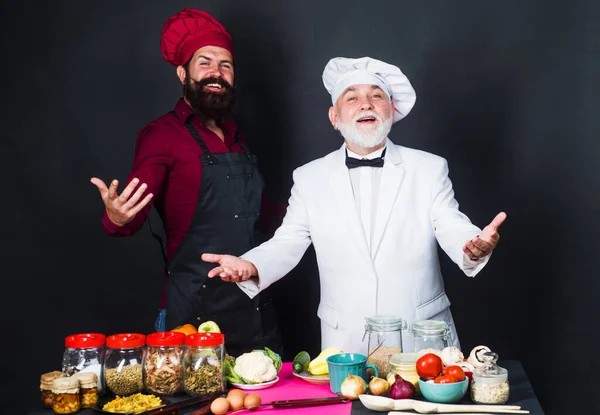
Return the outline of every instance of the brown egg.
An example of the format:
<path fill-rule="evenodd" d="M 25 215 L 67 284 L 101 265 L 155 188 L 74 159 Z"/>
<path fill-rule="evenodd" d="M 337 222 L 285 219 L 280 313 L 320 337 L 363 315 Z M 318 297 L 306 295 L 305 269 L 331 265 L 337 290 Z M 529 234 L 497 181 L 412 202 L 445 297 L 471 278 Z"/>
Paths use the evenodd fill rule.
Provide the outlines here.
<path fill-rule="evenodd" d="M 230 407 L 229 401 L 225 398 L 220 397 L 216 399 L 211 403 L 210 408 L 211 412 L 215 415 L 224 415 L 229 409 L 229 405 Z"/>
<path fill-rule="evenodd" d="M 230 392 L 227 397 L 227 399 L 229 402 L 230 406 L 230 410 L 236 410 L 240 409 L 244 407 L 244 403 L 245 393 L 231 393 L 234 391 L 230 391 Z"/>
<path fill-rule="evenodd" d="M 229 391 L 227 397 L 228 398 L 231 396 L 241 396 L 243 401 L 244 397 L 245 399 L 246 394 L 243 390 L 237 389 L 234 388 Z"/>
<path fill-rule="evenodd" d="M 261 396 L 255 393 L 250 393 L 245 397 L 244 402 L 244 407 L 250 410 L 256 409 L 260 406 L 261 402 Z"/>

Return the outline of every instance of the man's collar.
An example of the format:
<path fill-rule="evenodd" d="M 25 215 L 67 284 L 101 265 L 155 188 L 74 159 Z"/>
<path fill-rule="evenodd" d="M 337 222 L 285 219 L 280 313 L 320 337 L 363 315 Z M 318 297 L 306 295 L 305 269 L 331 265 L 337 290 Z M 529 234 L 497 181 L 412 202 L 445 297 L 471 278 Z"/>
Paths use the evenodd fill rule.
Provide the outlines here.
<path fill-rule="evenodd" d="M 373 159 L 381 156 L 386 147 L 386 146 L 383 147 L 373 152 L 366 155 L 360 155 L 356 153 L 355 153 L 346 147 L 349 156 L 353 158 L 360 159 Z"/>

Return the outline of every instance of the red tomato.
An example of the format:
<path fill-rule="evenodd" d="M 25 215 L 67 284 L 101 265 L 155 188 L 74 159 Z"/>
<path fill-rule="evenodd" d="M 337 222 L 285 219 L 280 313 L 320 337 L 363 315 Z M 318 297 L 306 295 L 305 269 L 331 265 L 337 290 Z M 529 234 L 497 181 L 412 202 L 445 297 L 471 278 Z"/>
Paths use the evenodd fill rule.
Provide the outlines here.
<path fill-rule="evenodd" d="M 453 383 L 457 382 L 456 378 L 454 376 L 450 375 L 443 375 L 435 378 L 434 383 L 438 383 L 442 384 L 449 383 Z"/>
<path fill-rule="evenodd" d="M 422 356 L 417 360 L 416 367 L 417 373 L 422 380 L 427 380 L 434 379 L 441 373 L 443 368 L 443 364 L 441 358 L 435 354 L 431 353 L 427 353 Z"/>
<path fill-rule="evenodd" d="M 454 365 L 453 366 L 449 366 L 442 371 L 443 375 L 448 375 L 452 376 L 457 380 L 455 381 L 460 382 L 464 380 L 465 376 L 465 374 L 462 368 L 458 366 Z"/>

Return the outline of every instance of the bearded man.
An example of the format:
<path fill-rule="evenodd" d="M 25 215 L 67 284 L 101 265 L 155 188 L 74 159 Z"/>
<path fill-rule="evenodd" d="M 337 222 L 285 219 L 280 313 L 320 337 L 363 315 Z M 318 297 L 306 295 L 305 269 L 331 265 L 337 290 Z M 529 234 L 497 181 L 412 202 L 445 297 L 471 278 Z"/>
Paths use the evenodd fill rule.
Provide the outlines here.
<path fill-rule="evenodd" d="M 265 295 L 250 298 L 233 285 L 217 279 L 211 280 L 206 276 L 213 266 L 201 260 L 201 252 L 213 251 L 239 255 L 258 245 L 257 227 L 262 205 L 263 180 L 258 170 L 256 157 L 252 154 L 231 117 L 234 100 L 234 65 L 232 39 L 226 30 L 214 17 L 203 11 L 186 8 L 168 19 L 163 28 L 161 46 L 163 58 L 176 67 L 176 74 L 183 87 L 183 96 L 172 111 L 147 124 L 139 133 L 132 170 L 122 193 L 117 195 L 118 181 L 113 179 L 109 187 L 97 177 L 90 180 L 97 186 L 105 205 L 103 224 L 109 236 L 132 236 L 146 221 L 153 201 L 163 223 L 166 236 L 166 276 L 161 311 L 155 328 L 160 331 L 188 323 L 197 326 L 202 322 L 214 321 L 226 335 L 226 351 L 235 356 L 247 351 L 268 347 L 281 352 L 281 339 L 276 316 L 271 300 Z"/>
<path fill-rule="evenodd" d="M 320 277 L 321 298 L 317 313 L 321 320 L 322 348 L 333 347 L 349 352 L 367 353 L 367 343 L 363 342 L 366 318 L 378 315 L 401 317 L 408 325 L 421 320 L 443 320 L 449 325 L 449 344 L 460 347 L 440 269 L 437 248 L 438 244 L 467 276 L 474 277 L 486 264 L 499 239 L 498 228 L 507 216 L 502 211 L 481 231 L 459 210 L 448 174 L 447 160 L 432 154 L 393 144 L 387 137 L 393 123 L 405 117 L 413 107 L 417 96 L 407 78 L 398 67 L 367 57 L 359 59 L 335 58 L 329 61 L 323 73 L 323 82 L 332 99 L 329 118 L 334 128 L 341 132 L 345 142 L 340 149 L 295 170 L 288 210 L 282 224 L 272 239 L 238 257 L 206 252 L 202 259 L 220 264 L 209 272 L 209 277 L 234 282 L 251 298 L 284 276 L 295 267 L 310 244 L 314 244 Z M 413 348 L 413 337 L 408 329 L 402 333 L 403 351 L 410 352 Z"/>

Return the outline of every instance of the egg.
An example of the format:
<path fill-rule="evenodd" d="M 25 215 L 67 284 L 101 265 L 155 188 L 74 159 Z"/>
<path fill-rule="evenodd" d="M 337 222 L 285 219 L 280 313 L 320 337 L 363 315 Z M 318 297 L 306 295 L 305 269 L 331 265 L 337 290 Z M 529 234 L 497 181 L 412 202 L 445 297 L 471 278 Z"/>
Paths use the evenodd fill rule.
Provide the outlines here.
<path fill-rule="evenodd" d="M 220 397 L 216 399 L 211 403 L 210 408 L 211 412 L 215 415 L 224 415 L 229 409 L 229 405 L 230 407 L 229 401 L 225 398 Z"/>
<path fill-rule="evenodd" d="M 237 396 L 241 396 L 243 401 L 243 398 L 245 398 L 246 394 L 243 390 L 237 389 L 234 388 L 229 391 L 227 397 L 228 398 L 235 395 Z"/>
<path fill-rule="evenodd" d="M 227 400 L 229 401 L 230 409 L 232 410 L 236 410 L 240 409 L 244 407 L 244 403 L 245 393 L 240 391 L 238 391 L 242 393 L 233 393 L 233 389 L 227 396 Z"/>
<path fill-rule="evenodd" d="M 244 402 L 244 406 L 246 409 L 253 410 L 259 407 L 261 403 L 261 396 L 255 393 L 250 393 L 245 397 Z"/>

